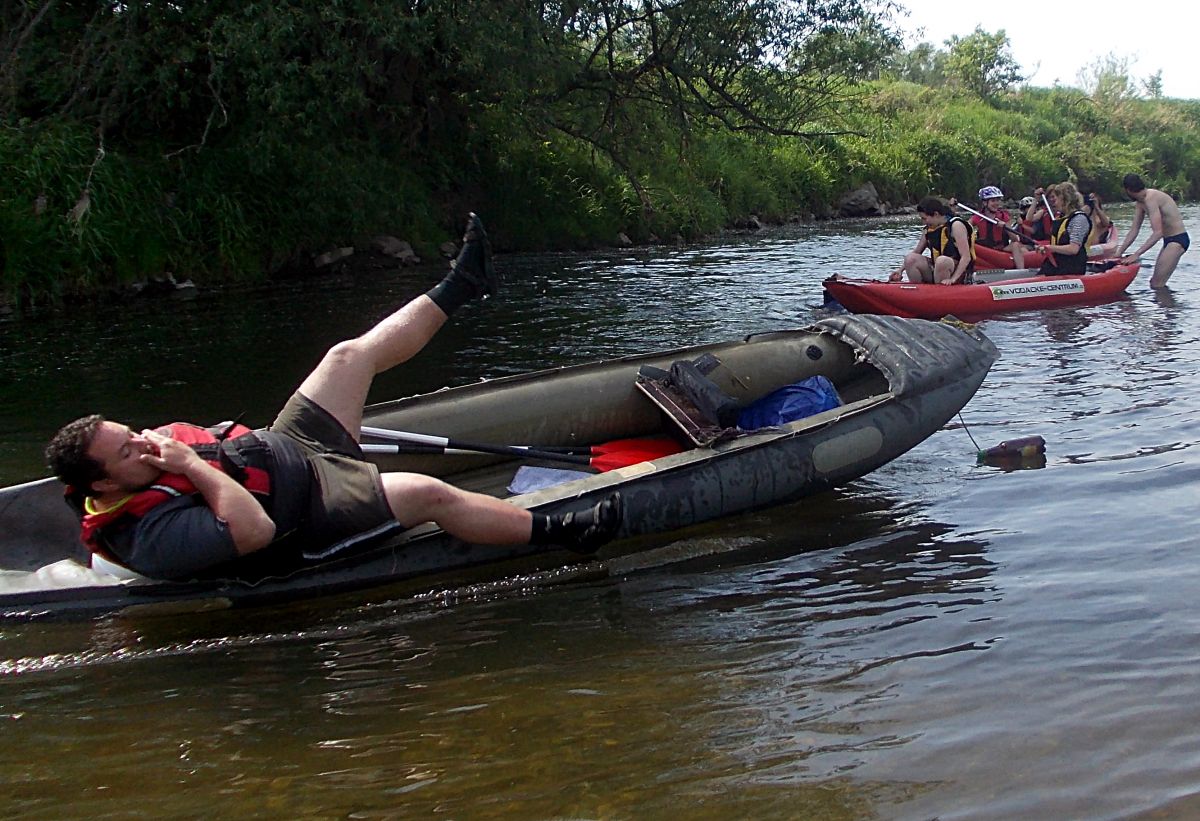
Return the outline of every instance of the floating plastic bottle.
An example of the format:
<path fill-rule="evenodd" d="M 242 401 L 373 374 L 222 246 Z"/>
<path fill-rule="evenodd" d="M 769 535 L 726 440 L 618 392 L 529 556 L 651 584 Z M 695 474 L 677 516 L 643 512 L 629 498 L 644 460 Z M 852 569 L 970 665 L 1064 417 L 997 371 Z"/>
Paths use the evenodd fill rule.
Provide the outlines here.
<path fill-rule="evenodd" d="M 993 447 L 978 452 L 978 458 L 981 462 L 993 459 L 1031 458 L 1045 453 L 1045 441 L 1043 437 L 1035 435 L 1004 441 Z"/>

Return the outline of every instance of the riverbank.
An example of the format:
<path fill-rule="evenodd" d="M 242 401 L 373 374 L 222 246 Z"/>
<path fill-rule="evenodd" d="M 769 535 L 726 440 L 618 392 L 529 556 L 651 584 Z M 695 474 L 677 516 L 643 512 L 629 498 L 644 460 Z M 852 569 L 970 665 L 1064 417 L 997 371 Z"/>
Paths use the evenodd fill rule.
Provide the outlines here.
<path fill-rule="evenodd" d="M 419 255 L 408 241 L 381 234 L 354 245 L 343 245 L 313 254 L 295 254 L 277 269 L 251 281 L 263 285 L 324 277 L 349 276 L 368 276 L 409 268 L 440 270 L 456 255 L 458 246 L 451 238 L 429 248 L 429 257 Z M 685 239 L 681 233 L 663 239 L 652 233 L 636 242 L 626 234 L 620 233 L 609 242 L 589 241 L 564 250 L 582 252 L 629 248 L 675 247 L 716 242 L 725 237 L 754 235 L 790 224 L 805 225 L 835 224 L 840 221 L 884 220 L 915 213 L 915 205 L 892 207 L 856 190 L 843 200 L 840 209 L 851 213 L 838 213 L 832 205 L 822 209 L 823 217 L 810 212 L 764 218 L 752 213 L 710 233 Z M 176 277 L 171 271 L 119 285 L 84 288 L 40 299 L 22 301 L 0 291 L 0 318 L 26 310 L 67 308 L 96 301 L 113 302 L 131 299 L 188 299 L 205 289 L 229 287 L 228 281 L 208 282 Z M 523 253 L 536 253 L 550 249 L 510 248 L 497 244 L 497 254 L 518 250 Z"/>
<path fill-rule="evenodd" d="M 457 240 L 467 210 L 484 213 L 497 252 L 535 252 L 690 243 L 768 225 L 903 213 L 929 193 L 972 203 L 981 184 L 999 185 L 1012 199 L 1047 181 L 1071 179 L 1111 203 L 1120 199 L 1120 178 L 1131 169 L 1181 200 L 1200 193 L 1200 106 L 1179 101 L 1136 101 L 1137 119 L 1110 119 L 1096 101 L 1073 89 L 1027 89 L 987 102 L 908 83 L 877 81 L 857 114 L 852 133 L 808 139 L 695 130 L 682 154 L 663 145 L 648 146 L 637 171 L 558 139 L 533 146 L 481 136 L 470 166 L 453 162 L 453 174 L 444 174 L 447 158 L 387 155 L 362 140 L 274 143 L 252 164 L 237 139 L 224 148 L 165 159 L 153 145 L 111 147 L 100 157 L 87 128 L 0 130 L 0 174 L 12 184 L 0 193 L 0 304 L 13 308 L 59 304 L 187 282 L 204 287 L 311 275 L 323 256 L 351 246 L 359 256 L 380 234 L 402 239 L 425 261 L 446 256 L 444 246 Z"/>
<path fill-rule="evenodd" d="M 386 235 L 403 239 L 426 261 L 458 237 L 467 210 L 484 213 L 497 252 L 560 251 L 702 240 L 732 227 L 894 212 L 933 194 L 970 203 L 981 185 L 998 185 L 1013 198 L 1049 181 L 1069 179 L 1113 202 L 1124 174 L 1134 172 L 1179 199 L 1200 197 L 1200 102 L 1164 99 L 1157 85 L 1140 83 L 1116 63 L 1100 65 L 1082 88 L 1025 86 L 1003 35 L 977 31 L 938 48 L 926 43 L 906 51 L 886 9 L 872 0 L 819 4 L 798 15 L 788 3 L 708 4 L 683 18 L 655 5 L 641 11 L 587 2 L 542 15 L 517 6 L 432 5 L 413 11 L 376 0 L 360 1 L 352 13 L 273 0 L 256 0 L 251 11 L 204 4 L 112 6 L 87 15 L 68 5 L 0 10 L 0 120 L 0 292 L 11 305 L 43 305 L 174 281 L 203 287 L 261 281 L 314 267 L 324 255 Z"/>

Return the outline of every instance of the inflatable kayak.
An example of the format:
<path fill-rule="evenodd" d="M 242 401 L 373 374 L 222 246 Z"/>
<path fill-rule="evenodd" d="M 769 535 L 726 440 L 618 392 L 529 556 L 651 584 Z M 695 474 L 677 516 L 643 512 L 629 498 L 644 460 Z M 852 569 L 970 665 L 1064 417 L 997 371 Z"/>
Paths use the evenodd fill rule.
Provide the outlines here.
<path fill-rule="evenodd" d="M 976 269 L 1015 269 L 1015 262 L 1013 255 L 1006 250 L 993 248 L 976 244 Z M 1027 249 L 1024 254 L 1023 262 L 1026 269 L 1037 270 L 1045 259 L 1046 254 L 1040 249 L 1044 246 L 1040 245 L 1035 249 Z"/>
<path fill-rule="evenodd" d="M 827 295 L 853 313 L 876 314 L 933 319 L 951 315 L 968 322 L 1003 313 L 1098 304 L 1114 300 L 1123 293 L 1137 275 L 1140 265 L 1135 263 L 1128 265 L 1111 265 L 1102 270 L 1081 275 L 1040 276 L 1028 271 L 1005 271 L 1002 277 L 974 284 L 950 286 L 847 278 L 835 275 L 822 283 Z"/>
<path fill-rule="evenodd" d="M 369 451 L 382 470 L 420 472 L 545 513 L 563 512 L 620 491 L 624 505 L 619 539 L 652 535 L 803 498 L 861 477 L 903 454 L 937 431 L 973 397 L 999 352 L 979 330 L 886 316 L 837 316 L 802 329 L 773 331 L 735 340 L 487 380 L 366 407 L 364 432 L 408 431 L 472 441 L 574 446 L 630 437 L 669 437 L 676 451 L 605 471 L 558 471 L 561 483 L 519 483 L 530 457 L 503 453 Z M 91 563 L 79 540 L 79 519 L 69 510 L 57 479 L 44 479 L 0 489 L 0 619 L 83 618 L 116 613 L 141 615 L 264 605 L 404 582 L 423 590 L 559 568 L 587 560 L 592 579 L 608 571 L 607 558 L 655 547 L 654 539 L 633 539 L 606 546 L 601 557 L 587 559 L 547 546 L 466 544 L 429 523 L 408 529 L 383 529 L 299 555 L 277 555 L 261 566 L 250 559 L 201 578 L 181 582 L 121 578 Z M 799 381 L 821 376 L 833 386 L 840 403 L 809 416 L 754 429 L 711 428 L 691 400 L 652 375 L 680 363 L 707 362 L 707 379 L 738 407 L 747 407 Z"/>

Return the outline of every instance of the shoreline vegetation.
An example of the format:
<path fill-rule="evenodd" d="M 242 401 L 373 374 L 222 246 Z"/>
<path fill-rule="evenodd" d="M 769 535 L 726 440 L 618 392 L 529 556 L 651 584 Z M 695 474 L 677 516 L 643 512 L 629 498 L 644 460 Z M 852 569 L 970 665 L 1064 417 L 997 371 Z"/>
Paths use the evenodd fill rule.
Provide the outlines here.
<path fill-rule="evenodd" d="M 445 255 L 469 209 L 484 214 L 497 251 L 566 250 L 692 240 L 764 224 L 900 213 L 929 193 L 973 203 L 980 185 L 999 185 L 1012 200 L 1044 183 L 1068 179 L 1108 201 L 1119 199 L 1121 176 L 1132 171 L 1181 200 L 1195 200 L 1200 187 L 1200 101 L 1163 99 L 1160 77 L 1132 78 L 1125 60 L 1111 55 L 1080 66 L 1080 87 L 1027 88 L 1003 32 L 973 31 L 943 43 L 904 48 L 885 5 L 866 0 L 799 5 L 782 0 L 743 5 L 701 0 L 675 7 L 618 0 L 581 0 L 572 4 L 269 0 L 236 3 L 61 4 L 48 0 L 18 0 L 0 10 L 0 308 L 61 302 L 155 282 L 248 283 L 315 270 L 336 249 L 368 249 L 399 237 L 425 260 Z"/>

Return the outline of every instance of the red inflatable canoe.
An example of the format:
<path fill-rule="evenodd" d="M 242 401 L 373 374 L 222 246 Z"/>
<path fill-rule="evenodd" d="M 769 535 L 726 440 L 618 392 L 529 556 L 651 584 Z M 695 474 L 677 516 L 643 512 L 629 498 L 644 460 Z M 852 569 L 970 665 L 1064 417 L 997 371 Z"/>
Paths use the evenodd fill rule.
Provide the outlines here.
<path fill-rule="evenodd" d="M 1135 263 L 1128 265 L 1114 265 L 1102 271 L 1073 276 L 1039 276 L 1029 271 L 1008 271 L 1005 275 L 1018 277 L 977 284 L 949 286 L 846 278 L 836 275 L 823 282 L 826 293 L 851 312 L 931 319 L 952 315 L 965 321 L 972 321 L 1003 313 L 1098 304 L 1116 299 L 1132 283 L 1141 265 Z"/>
<path fill-rule="evenodd" d="M 1015 269 L 1015 262 L 1012 254 L 1005 250 L 992 248 L 976 244 L 976 269 Z M 1024 254 L 1023 261 L 1025 268 L 1030 268 L 1035 271 L 1040 267 L 1046 256 L 1040 249 L 1044 246 L 1040 245 L 1035 249 L 1027 249 Z"/>
<path fill-rule="evenodd" d="M 995 269 L 1015 269 L 1015 261 L 1011 253 L 1005 250 L 988 247 L 976 243 L 976 270 Z M 1033 249 L 1027 248 L 1023 256 L 1023 263 L 1025 268 L 1038 269 L 1047 256 L 1042 249 L 1046 243 L 1040 243 Z M 1116 226 L 1110 225 L 1108 231 L 1103 239 L 1105 243 L 1115 242 L 1117 238 Z M 1099 257 L 1090 257 L 1090 259 L 1099 259 Z"/>

